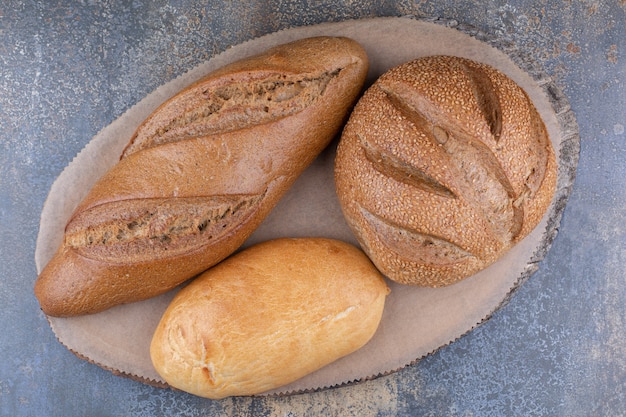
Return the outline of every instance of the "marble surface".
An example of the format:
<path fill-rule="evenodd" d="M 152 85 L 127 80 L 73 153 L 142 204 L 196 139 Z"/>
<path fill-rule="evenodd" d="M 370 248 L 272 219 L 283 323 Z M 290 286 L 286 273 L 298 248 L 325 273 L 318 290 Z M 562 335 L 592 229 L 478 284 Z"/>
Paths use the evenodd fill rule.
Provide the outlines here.
<path fill-rule="evenodd" d="M 326 1 L 105 1 L 49 2 L 6 0 L 0 4 L 0 263 L 0 416 L 301 416 L 305 415 L 442 416 L 621 416 L 626 414 L 626 2 L 622 1 L 571 0 L 553 3 L 547 0 L 477 1 L 471 3 L 450 0 L 382 2 Z M 576 181 L 554 243 L 537 271 L 489 321 L 459 340 L 416 364 L 393 374 L 346 387 L 280 398 L 233 398 L 214 402 L 171 390 L 158 389 L 114 375 L 76 357 L 56 341 L 32 293 L 36 272 L 33 258 L 40 212 L 53 180 L 92 136 L 155 88 L 234 44 L 288 27 L 379 16 L 407 15 L 469 25 L 510 42 L 516 49 L 535 58 L 565 94 L 578 121 L 581 145 Z"/>

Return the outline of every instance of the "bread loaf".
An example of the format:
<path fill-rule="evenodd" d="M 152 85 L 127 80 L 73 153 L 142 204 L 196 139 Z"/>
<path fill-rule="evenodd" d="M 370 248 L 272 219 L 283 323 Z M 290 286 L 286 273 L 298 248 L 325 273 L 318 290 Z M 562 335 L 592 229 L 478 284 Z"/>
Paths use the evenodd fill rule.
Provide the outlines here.
<path fill-rule="evenodd" d="M 187 88 L 164 103 L 137 129 L 118 162 L 93 187 L 77 208 L 66 226 L 64 242 L 35 283 L 35 292 L 44 313 L 54 316 L 69 316 L 98 312 L 115 305 L 149 298 L 169 290 L 220 261 L 237 249 L 262 221 L 298 176 L 338 133 L 361 89 L 367 72 L 367 58 L 361 46 L 347 38 L 316 37 L 275 47 L 262 54 L 227 65 Z"/>
<path fill-rule="evenodd" d="M 380 322 L 385 300 L 389 290 L 382 277 L 363 252 L 351 245 L 336 240 L 316 238 L 271 240 L 251 247 L 229 258 L 192 281 L 175 296 L 158 325 L 151 342 L 150 353 L 155 369 L 171 386 L 199 396 L 217 399 L 228 396 L 253 395 L 285 385 L 360 348 L 373 336 Z"/>
<path fill-rule="evenodd" d="M 358 102 L 341 137 L 335 164 L 336 188 L 344 214 L 362 246 L 378 268 L 388 277 L 400 283 L 434 287 L 449 285 L 473 274 L 491 264 L 534 229 L 548 208 L 554 192 L 556 179 L 555 155 L 544 124 L 528 96 L 514 81 L 492 67 L 463 58 L 444 56 L 433 56 L 414 60 L 390 70 L 379 78 Z"/>

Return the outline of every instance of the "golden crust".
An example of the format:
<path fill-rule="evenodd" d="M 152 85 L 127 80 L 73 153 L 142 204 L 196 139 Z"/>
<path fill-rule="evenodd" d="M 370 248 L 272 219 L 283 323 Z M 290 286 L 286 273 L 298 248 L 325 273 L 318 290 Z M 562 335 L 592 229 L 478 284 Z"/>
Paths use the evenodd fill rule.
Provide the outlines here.
<path fill-rule="evenodd" d="M 68 221 L 66 240 L 40 275 L 35 285 L 35 292 L 44 313 L 54 316 L 70 316 L 97 312 L 118 304 L 142 300 L 164 293 L 228 256 L 247 239 L 300 174 L 328 144 L 339 131 L 364 83 L 368 65 L 365 50 L 354 41 L 346 38 L 316 37 L 275 47 L 262 54 L 228 65 L 182 91 L 159 107 L 137 130 L 121 158 L 93 187 Z"/>
<path fill-rule="evenodd" d="M 217 399 L 229 396 L 257 394 L 289 383 L 325 365 L 362 347 L 374 334 L 380 321 L 388 289 L 382 277 L 363 252 L 348 244 L 330 239 L 305 238 L 301 239 L 279 239 L 262 243 L 247 249 L 222 262 L 193 281 L 176 296 L 164 314 L 153 336 L 150 352 L 155 369 L 172 386 L 199 396 Z"/>

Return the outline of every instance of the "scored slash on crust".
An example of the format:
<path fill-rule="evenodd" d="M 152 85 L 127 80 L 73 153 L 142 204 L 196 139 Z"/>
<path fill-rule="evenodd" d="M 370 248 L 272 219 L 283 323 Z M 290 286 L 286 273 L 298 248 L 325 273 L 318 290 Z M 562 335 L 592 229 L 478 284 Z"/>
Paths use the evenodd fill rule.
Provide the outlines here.
<path fill-rule="evenodd" d="M 424 100 L 416 99 L 402 92 L 402 86 L 390 82 L 378 86 L 385 94 L 386 98 L 393 107 L 409 121 L 429 140 L 445 151 L 451 164 L 458 172 L 458 183 L 455 189 L 461 190 L 465 199 L 472 202 L 474 206 L 480 208 L 495 237 L 505 244 L 513 241 L 521 230 L 523 221 L 523 207 L 512 204 L 517 197 L 500 163 L 489 147 L 466 132 L 463 126 L 444 116 L 434 109 L 432 104 Z M 500 137 L 501 123 L 497 115 L 500 111 L 490 111 L 485 114 L 492 116 L 487 122 L 495 139 Z M 449 188 L 442 184 L 428 186 L 430 191 L 441 194 L 438 190 L 447 190 L 453 195 Z M 494 99 L 487 99 L 482 101 L 494 101 Z M 483 104 L 482 107 L 494 107 Z M 474 74 L 473 79 L 478 77 Z"/>
<path fill-rule="evenodd" d="M 323 95 L 329 83 L 338 76 L 342 68 L 326 71 L 315 75 L 295 74 L 291 75 L 281 74 L 252 74 L 252 80 L 223 82 L 220 78 L 206 82 L 181 94 L 176 101 L 169 102 L 155 113 L 140 127 L 123 153 L 122 158 L 141 150 L 166 143 L 231 131 L 258 125 L 297 113 L 310 106 Z"/>
<path fill-rule="evenodd" d="M 396 156 L 377 148 L 375 145 L 363 139 L 361 135 L 357 134 L 360 143 L 365 152 L 365 157 L 372 165 L 376 170 L 395 180 L 420 189 L 443 197 L 456 198 L 456 195 L 448 188 L 418 168 Z"/>
<path fill-rule="evenodd" d="M 414 230 L 411 230 L 401 225 L 390 222 L 372 213 L 363 207 L 359 205 L 360 213 L 366 221 L 367 225 L 373 230 L 375 234 L 383 244 L 393 250 L 399 256 L 410 262 L 426 262 L 439 265 L 453 264 L 467 260 L 469 258 L 477 258 L 476 256 L 450 241 Z"/>
<path fill-rule="evenodd" d="M 268 189 L 262 193 L 249 195 L 227 195 L 189 198 L 124 200 L 100 205 L 82 213 L 69 224 L 66 233 L 66 244 L 76 250 L 84 257 L 114 262 L 120 259 L 140 261 L 154 258 L 157 251 L 165 251 L 160 257 L 173 256 L 199 248 L 228 234 L 239 224 L 254 214 Z"/>

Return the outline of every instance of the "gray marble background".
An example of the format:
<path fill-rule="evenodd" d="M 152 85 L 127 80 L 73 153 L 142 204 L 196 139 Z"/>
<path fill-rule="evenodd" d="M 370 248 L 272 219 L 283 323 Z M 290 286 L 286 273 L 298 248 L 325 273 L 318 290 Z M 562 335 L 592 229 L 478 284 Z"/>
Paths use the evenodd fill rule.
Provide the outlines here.
<path fill-rule="evenodd" d="M 7 0 L 0 2 L 0 290 L 0 416 L 197 416 L 220 415 L 253 416 L 353 415 L 368 416 L 625 416 L 626 408 L 626 2 L 585 0 L 439 1 L 193 1 L 29 1 Z M 31 291 L 36 275 L 33 258 L 40 212 L 52 182 L 78 151 L 100 130 L 155 88 L 234 44 L 288 27 L 359 18 L 404 15 L 433 18 L 470 25 L 490 35 L 509 40 L 516 49 L 535 58 L 567 97 L 579 124 L 581 149 L 576 181 L 553 246 L 535 273 L 489 321 L 454 343 L 400 372 L 348 387 L 280 398 L 233 398 L 213 402 L 175 391 L 157 389 L 114 375 L 77 358 L 57 342 Z"/>

